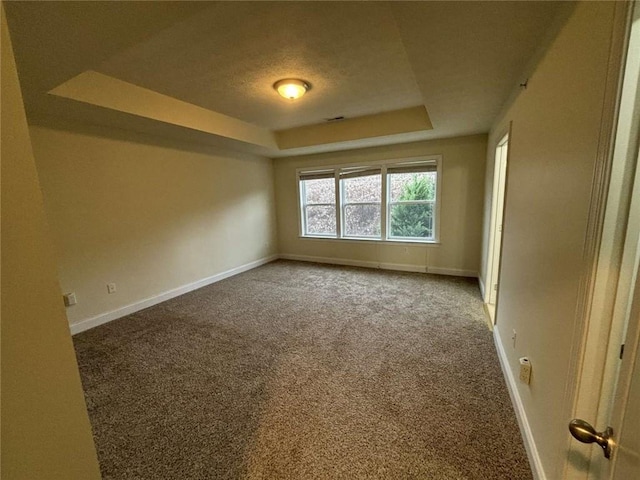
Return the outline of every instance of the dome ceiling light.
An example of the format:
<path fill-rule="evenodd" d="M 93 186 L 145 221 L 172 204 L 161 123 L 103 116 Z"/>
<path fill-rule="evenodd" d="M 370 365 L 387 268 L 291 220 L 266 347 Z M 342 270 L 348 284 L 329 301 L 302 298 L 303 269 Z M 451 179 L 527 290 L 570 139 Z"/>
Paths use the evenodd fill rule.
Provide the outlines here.
<path fill-rule="evenodd" d="M 274 83 L 273 87 L 282 97 L 290 100 L 294 100 L 299 98 L 303 96 L 311 87 L 309 83 L 305 81 L 298 79 L 283 79 Z"/>

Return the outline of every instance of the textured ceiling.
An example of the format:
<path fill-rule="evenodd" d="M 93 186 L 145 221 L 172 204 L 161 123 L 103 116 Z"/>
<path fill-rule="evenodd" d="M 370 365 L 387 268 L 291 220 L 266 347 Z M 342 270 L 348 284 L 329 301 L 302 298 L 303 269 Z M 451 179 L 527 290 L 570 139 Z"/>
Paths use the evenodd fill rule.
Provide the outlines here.
<path fill-rule="evenodd" d="M 370 118 L 375 115 L 424 105 L 434 128 L 404 135 L 381 127 L 378 138 L 345 137 L 344 133 L 294 152 L 299 153 L 402 141 L 406 139 L 435 138 L 486 132 L 533 57 L 542 47 L 551 27 L 568 14 L 572 5 L 562 2 L 149 2 L 4 2 L 29 118 L 66 118 L 136 130 L 136 116 L 142 132 L 153 118 L 132 108 L 115 108 L 107 103 L 75 98 L 88 104 L 79 109 L 76 101 L 46 93 L 73 79 L 76 84 L 86 71 L 95 71 L 132 91 L 138 86 L 167 100 L 166 110 L 170 112 L 172 102 L 178 101 L 265 129 L 266 134 L 283 137 L 289 129 L 318 124 L 337 116 Z M 276 80 L 289 76 L 307 79 L 314 88 L 296 103 L 281 99 L 271 88 Z M 159 121 L 167 125 L 176 124 L 175 135 L 183 137 L 185 122 L 174 122 L 164 113 Z M 201 132 L 225 137 L 224 130 L 201 128 Z M 274 157 L 288 153 L 277 148 L 265 151 Z M 112 108 L 128 115 L 106 114 Z M 125 94 L 116 103 L 126 102 Z"/>
<path fill-rule="evenodd" d="M 103 62 L 96 70 L 146 88 L 271 129 L 281 129 L 321 122 L 325 119 L 340 116 L 352 117 L 419 105 L 423 102 L 394 20 L 385 4 L 353 2 L 344 3 L 284 2 L 276 7 L 272 3 L 228 2 L 218 4 Z M 308 80 L 313 88 L 301 101 L 293 103 L 279 97 L 271 87 L 276 80 L 290 77 Z"/>

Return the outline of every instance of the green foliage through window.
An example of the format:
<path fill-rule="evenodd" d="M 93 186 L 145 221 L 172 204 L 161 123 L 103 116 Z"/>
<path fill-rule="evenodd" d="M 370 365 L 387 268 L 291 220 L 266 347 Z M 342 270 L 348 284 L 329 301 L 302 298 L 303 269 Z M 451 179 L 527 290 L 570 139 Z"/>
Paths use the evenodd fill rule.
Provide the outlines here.
<path fill-rule="evenodd" d="M 390 211 L 390 236 L 408 238 L 433 238 L 433 205 L 431 201 L 435 200 L 435 180 L 433 176 L 414 174 L 410 181 L 404 184 L 397 202 L 392 205 Z M 418 201 L 429 201 L 429 203 L 423 203 Z"/>
<path fill-rule="evenodd" d="M 436 241 L 437 232 L 436 217 L 440 212 L 437 204 L 438 172 L 438 161 L 435 157 L 422 160 L 396 160 L 387 164 L 377 163 L 371 165 L 322 168 L 298 172 L 299 180 L 301 227 L 301 236 L 334 238 L 339 239 L 362 239 L 388 241 L 410 241 L 427 243 Z"/>

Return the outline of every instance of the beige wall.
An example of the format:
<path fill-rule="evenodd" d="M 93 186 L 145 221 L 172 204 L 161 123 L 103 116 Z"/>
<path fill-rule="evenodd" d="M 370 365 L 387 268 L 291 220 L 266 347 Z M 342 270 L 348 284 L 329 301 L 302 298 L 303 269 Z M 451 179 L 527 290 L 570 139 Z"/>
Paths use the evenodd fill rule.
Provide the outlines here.
<path fill-rule="evenodd" d="M 68 325 L 64 314 L 52 251 L 46 226 L 45 217 L 14 60 L 4 14 L 2 7 L 1 120 L 1 180 L 2 249 L 1 294 L 1 364 L 2 368 L 1 455 L 2 478 L 8 480 L 26 479 L 99 479 L 100 475 Z"/>
<path fill-rule="evenodd" d="M 475 276 L 479 270 L 486 144 L 486 134 L 448 139 L 315 155 L 275 159 L 275 180 L 277 200 L 279 250 L 281 254 L 299 257 L 327 258 L 366 265 L 417 270 L 428 270 L 433 272 Z M 307 239 L 299 237 L 296 168 L 388 160 L 434 154 L 442 155 L 442 188 L 440 231 L 440 245 L 395 244 L 365 241 Z"/>
<path fill-rule="evenodd" d="M 496 144 L 512 122 L 507 180 L 501 271 L 497 311 L 497 327 L 509 367 L 517 379 L 518 357 L 529 356 L 534 374 L 530 385 L 515 384 L 547 479 L 562 478 L 570 437 L 567 430 L 572 400 L 564 394 L 574 380 L 570 374 L 572 350 L 581 339 L 575 338 L 578 291 L 583 269 L 583 255 L 593 176 L 601 124 L 607 67 L 613 24 L 614 2 L 581 2 L 539 63 L 528 84 L 508 110 L 493 126 L 488 143 L 487 195 L 490 195 L 493 176 L 493 153 Z M 517 341 L 514 349 L 511 338 L 513 329 L 517 331 Z"/>
<path fill-rule="evenodd" d="M 208 147 L 175 145 L 159 139 L 102 128 L 74 127 L 64 129 L 31 127 L 32 142 L 45 200 L 45 205 L 58 254 L 60 284 L 64 292 L 76 292 L 78 304 L 67 308 L 67 316 L 72 324 L 104 314 L 272 255 L 276 253 L 275 214 L 271 160 L 239 154 L 223 154 Z M 106 284 L 116 282 L 117 293 L 108 295 Z"/>

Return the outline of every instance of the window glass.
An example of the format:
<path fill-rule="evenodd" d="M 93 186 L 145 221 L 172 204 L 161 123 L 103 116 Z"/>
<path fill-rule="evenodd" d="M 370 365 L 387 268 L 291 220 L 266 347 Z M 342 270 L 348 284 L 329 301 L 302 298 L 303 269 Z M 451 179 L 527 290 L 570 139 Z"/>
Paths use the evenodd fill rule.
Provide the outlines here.
<path fill-rule="evenodd" d="M 330 178 L 306 180 L 304 181 L 305 187 L 304 187 L 306 194 L 306 204 L 335 204 L 335 181 L 333 177 Z"/>
<path fill-rule="evenodd" d="M 402 173 L 389 175 L 389 186 L 390 198 L 392 202 L 407 200 L 428 200 L 435 201 L 436 185 L 436 172 L 421 172 L 419 173 Z"/>
<path fill-rule="evenodd" d="M 343 206 L 343 235 L 351 237 L 381 237 L 381 202 L 382 178 L 380 173 L 368 174 L 351 174 L 347 173 L 342 180 Z"/>
<path fill-rule="evenodd" d="M 437 216 L 439 212 L 437 188 L 439 180 L 437 159 L 407 159 L 394 161 L 384 164 L 322 168 L 299 172 L 300 192 L 300 211 L 302 222 L 302 235 L 335 238 L 431 242 L 437 241 Z M 336 175 L 339 179 L 339 192 L 336 192 Z"/>
<path fill-rule="evenodd" d="M 307 216 L 306 219 L 307 233 L 313 235 L 331 234 L 332 235 L 336 235 L 336 217 L 335 206 L 315 205 L 308 205 L 306 211 Z"/>
<path fill-rule="evenodd" d="M 390 207 L 390 228 L 389 237 L 414 238 L 428 239 L 433 238 L 433 204 L 392 204 Z"/>
<path fill-rule="evenodd" d="M 303 230 L 305 235 L 332 236 L 337 235 L 336 226 L 335 183 L 334 177 L 317 179 L 301 180 L 301 187 L 303 215 Z"/>
<path fill-rule="evenodd" d="M 379 203 L 381 200 L 381 174 L 373 174 L 375 175 L 360 176 L 353 178 L 346 178 L 342 180 L 343 184 L 344 199 L 346 203 L 365 202 L 375 202 Z"/>
<path fill-rule="evenodd" d="M 434 238 L 434 219 L 436 192 L 437 174 L 434 170 L 427 172 L 395 173 L 388 174 L 389 198 L 388 214 L 389 218 L 389 238 L 423 239 L 428 240 Z"/>
<path fill-rule="evenodd" d="M 344 226 L 345 230 L 344 234 L 347 236 L 366 237 L 379 237 L 381 233 L 380 227 L 381 223 L 380 204 L 375 205 L 371 204 L 351 204 L 345 205 L 344 214 Z"/>

